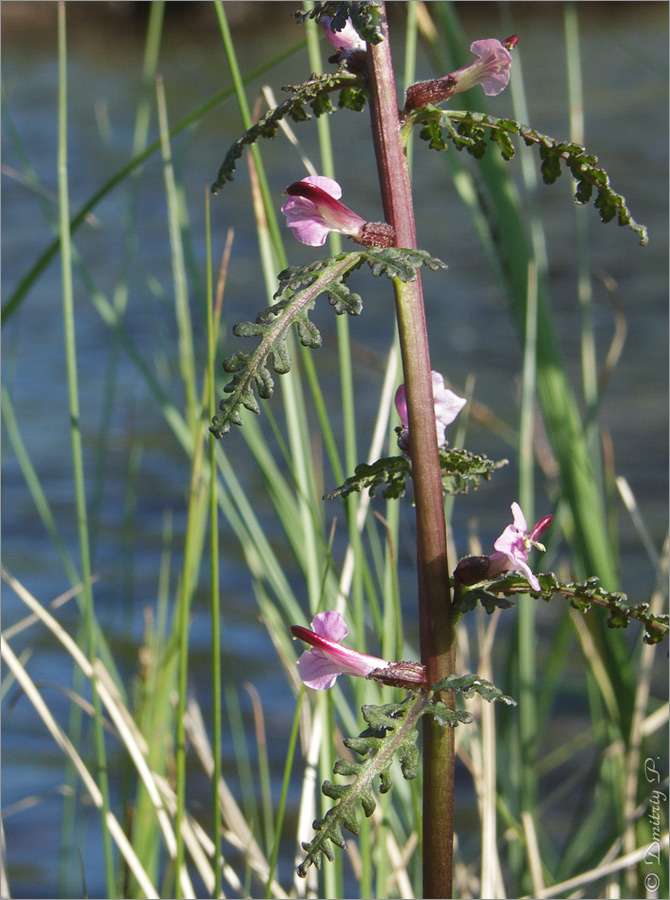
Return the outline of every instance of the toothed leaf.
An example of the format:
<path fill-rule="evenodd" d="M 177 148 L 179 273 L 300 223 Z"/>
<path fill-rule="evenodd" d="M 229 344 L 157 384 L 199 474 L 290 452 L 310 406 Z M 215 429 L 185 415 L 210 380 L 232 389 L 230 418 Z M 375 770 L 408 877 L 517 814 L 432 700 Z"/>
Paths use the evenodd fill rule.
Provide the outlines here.
<path fill-rule="evenodd" d="M 430 694 L 422 692 L 413 695 L 403 703 L 380 706 L 364 706 L 361 711 L 369 727 L 356 738 L 346 738 L 344 744 L 364 758 L 359 762 L 338 760 L 334 768 L 335 774 L 354 776 L 355 780 L 349 784 L 337 785 L 327 780 L 322 788 L 324 794 L 335 801 L 335 805 L 326 813 L 325 817 L 314 822 L 317 833 L 312 841 L 302 845 L 307 854 L 297 871 L 302 878 L 312 863 L 320 867 L 322 853 L 332 861 L 331 843 L 344 847 L 342 827 L 358 835 L 358 823 L 355 812 L 359 802 L 367 818 L 374 812 L 377 804 L 371 787 L 378 776 L 380 793 L 386 793 L 392 786 L 390 767 L 394 756 L 399 756 L 403 775 L 409 778 L 414 777 L 417 771 L 416 726 L 421 716 L 426 710 Z"/>
<path fill-rule="evenodd" d="M 604 224 L 617 218 L 619 226 L 627 226 L 637 234 L 643 247 L 648 243 L 647 229 L 632 218 L 624 197 L 613 190 L 606 171 L 598 166 L 598 158 L 586 151 L 584 147 L 574 142 L 559 141 L 511 119 L 501 119 L 481 113 L 455 110 L 441 110 L 432 105 L 413 114 L 414 123 L 421 125 L 419 136 L 428 143 L 430 148 L 440 151 L 446 149 L 449 141 L 460 151 L 465 149 L 477 159 L 482 157 L 490 143 L 497 144 L 505 161 L 511 159 L 515 153 L 511 135 L 519 135 L 526 145 L 537 147 L 540 155 L 540 170 L 545 183 L 552 184 L 561 176 L 561 162 L 568 168 L 575 182 L 575 201 L 580 204 L 588 203 L 592 199 L 594 187 L 597 193 L 594 203 Z"/>
<path fill-rule="evenodd" d="M 306 82 L 293 86 L 288 86 L 283 89 L 292 95 L 276 107 L 267 112 L 230 147 L 222 164 L 211 190 L 215 194 L 229 181 L 233 180 L 235 169 L 245 147 L 255 143 L 262 138 L 275 138 L 281 119 L 289 118 L 296 123 L 311 119 L 304 106 L 308 103 L 316 116 L 331 112 L 334 108 L 329 98 L 329 94 L 347 87 L 361 86 L 359 76 L 340 67 L 337 72 L 311 76 Z"/>
<path fill-rule="evenodd" d="M 284 270 L 279 276 L 280 286 L 274 297 L 276 302 L 259 313 L 255 322 L 238 323 L 233 328 L 233 334 L 238 337 L 258 337 L 260 342 L 251 353 L 237 352 L 223 362 L 224 371 L 235 374 L 233 378 L 224 388 L 224 392 L 231 396 L 220 401 L 221 413 L 213 418 L 210 430 L 217 439 L 230 430 L 231 425 L 242 425 L 240 406 L 258 414 L 260 410 L 253 392 L 255 388 L 260 398 L 269 399 L 274 393 L 274 381 L 269 365 L 276 374 L 282 375 L 290 371 L 291 363 L 287 340 L 289 328 L 295 325 L 300 343 L 304 346 L 315 349 L 321 346 L 322 340 L 318 328 L 309 318 L 317 297 L 325 292 L 338 314 L 358 315 L 363 307 L 360 298 L 345 286 L 344 281 L 351 271 L 362 264 L 361 253 L 345 253 L 331 259 L 318 261 L 310 266 Z"/>
<path fill-rule="evenodd" d="M 386 499 L 397 499 L 403 496 L 406 490 L 407 479 L 411 476 L 411 461 L 404 456 L 382 458 L 371 464 L 360 464 L 356 467 L 354 475 L 349 477 L 343 484 L 324 495 L 324 499 L 333 499 L 339 496 L 346 497 L 353 492 L 367 490 L 372 497 L 378 488 L 385 485 L 381 495 Z M 494 461 L 482 455 L 478 455 L 466 450 L 451 448 L 444 445 L 439 448 L 443 491 L 447 494 L 465 493 L 470 489 L 477 489 L 482 478 L 489 481 L 492 473 L 507 464 L 507 460 Z"/>
<path fill-rule="evenodd" d="M 644 602 L 630 606 L 625 593 L 608 591 L 601 587 L 597 576 L 582 582 L 560 582 L 554 573 L 542 573 L 536 574 L 541 590 L 537 592 L 531 590 L 526 578 L 511 572 L 504 577 L 481 582 L 474 585 L 459 585 L 458 609 L 462 612 L 470 611 L 479 599 L 490 612 L 497 606 L 503 607 L 513 605 L 507 598 L 511 595 L 529 593 L 548 602 L 557 594 L 569 597 L 572 607 L 586 614 L 594 605 L 609 611 L 607 623 L 609 628 L 627 628 L 632 621 L 638 621 L 644 626 L 645 632 L 643 639 L 645 643 L 654 644 L 666 639 L 669 633 L 670 617 L 666 614 L 656 615 L 649 612 L 649 604 Z"/>

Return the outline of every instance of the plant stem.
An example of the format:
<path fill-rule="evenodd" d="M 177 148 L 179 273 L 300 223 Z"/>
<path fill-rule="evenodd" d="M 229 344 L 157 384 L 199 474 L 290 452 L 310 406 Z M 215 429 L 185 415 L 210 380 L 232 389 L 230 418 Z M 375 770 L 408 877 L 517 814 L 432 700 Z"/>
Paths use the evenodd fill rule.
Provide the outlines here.
<path fill-rule="evenodd" d="M 421 279 L 418 273 L 415 281 L 405 284 L 394 282 L 397 316 L 408 411 L 417 530 L 417 567 L 420 645 L 422 663 L 426 666 L 429 684 L 454 673 L 455 656 L 442 487 L 435 424 L 430 360 Z M 401 138 L 396 90 L 384 7 L 381 11 L 384 40 L 376 45 L 368 45 L 369 90 L 373 137 L 386 221 L 395 227 L 396 246 L 416 249 L 416 233 L 408 164 Z M 428 898 L 450 898 L 452 881 L 454 753 L 453 730 L 440 727 L 429 715 L 424 718 L 423 841 L 423 897 Z"/>

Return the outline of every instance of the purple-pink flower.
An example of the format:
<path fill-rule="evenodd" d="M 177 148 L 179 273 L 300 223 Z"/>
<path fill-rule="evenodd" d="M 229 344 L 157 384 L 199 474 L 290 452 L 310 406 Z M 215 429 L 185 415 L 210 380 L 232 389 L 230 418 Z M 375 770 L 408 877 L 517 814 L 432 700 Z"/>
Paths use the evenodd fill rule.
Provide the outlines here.
<path fill-rule="evenodd" d="M 536 591 L 541 590 L 538 580 L 527 564 L 528 557 L 533 547 L 543 551 L 545 547 L 538 541 L 553 519 L 553 515 L 547 515 L 537 522 L 529 532 L 525 517 L 518 503 L 514 502 L 511 506 L 513 514 L 513 524 L 509 525 L 494 543 L 495 551 L 489 558 L 488 578 L 506 571 L 515 570 L 522 571 L 531 587 Z"/>
<path fill-rule="evenodd" d="M 440 446 L 444 441 L 444 433 L 447 425 L 452 423 L 467 401 L 463 398 L 459 397 L 450 390 L 445 387 L 443 377 L 439 372 L 431 371 L 437 442 Z M 405 387 L 403 383 L 397 390 L 394 402 L 404 430 L 408 430 L 408 414 Z M 402 434 L 400 440 L 400 447 L 404 452 L 408 449 L 409 443 L 407 434 Z"/>
<path fill-rule="evenodd" d="M 292 229 L 296 238 L 309 246 L 322 246 L 331 231 L 349 235 L 356 238 L 361 232 L 366 221 L 339 201 L 343 191 L 340 186 L 334 179 L 319 175 L 307 177 L 289 186 L 286 191 L 290 199 L 280 208 L 287 218 L 287 226 Z"/>
<path fill-rule="evenodd" d="M 329 16 L 322 16 L 320 21 L 326 36 L 337 51 L 353 52 L 366 50 L 366 43 L 359 36 L 354 27 L 350 18 L 348 18 L 344 27 L 338 31 L 333 31 L 331 25 L 333 17 Z"/>
<path fill-rule="evenodd" d="M 303 243 L 312 246 L 322 246 L 331 231 L 347 235 L 365 246 L 391 246 L 394 238 L 394 230 L 389 224 L 368 222 L 339 201 L 343 190 L 336 181 L 325 176 L 316 175 L 307 177 L 290 185 L 286 191 L 290 199 L 280 208 L 287 218 L 287 226 L 292 229 L 296 238 Z"/>
<path fill-rule="evenodd" d="M 456 81 L 451 93 L 457 93 L 466 91 L 478 84 L 482 85 L 485 94 L 489 96 L 495 96 L 507 87 L 509 82 L 511 62 L 510 48 L 516 45 L 518 39 L 516 35 L 502 42 L 496 39 L 485 39 L 476 41 L 471 44 L 470 50 L 479 58 L 451 74 L 449 77 Z"/>
<path fill-rule="evenodd" d="M 404 115 L 408 115 L 413 110 L 421 109 L 448 99 L 457 93 L 466 91 L 480 83 L 488 96 L 498 95 L 509 83 L 511 60 L 510 50 L 514 48 L 518 42 L 518 35 L 513 35 L 502 42 L 496 39 L 484 39 L 473 42 L 470 49 L 479 58 L 443 78 L 420 82 L 409 87 L 407 91 Z"/>
<path fill-rule="evenodd" d="M 316 614 L 311 623 L 312 630 L 297 625 L 291 626 L 292 635 L 311 645 L 311 649 L 303 653 L 297 662 L 299 674 L 306 686 L 316 690 L 324 690 L 332 687 L 339 675 L 343 673 L 365 678 L 374 673 L 374 677 L 387 684 L 414 688 L 426 686 L 425 669 L 420 664 L 408 662 L 394 663 L 344 647 L 340 642 L 349 633 L 346 624 L 339 613 L 331 610 Z"/>

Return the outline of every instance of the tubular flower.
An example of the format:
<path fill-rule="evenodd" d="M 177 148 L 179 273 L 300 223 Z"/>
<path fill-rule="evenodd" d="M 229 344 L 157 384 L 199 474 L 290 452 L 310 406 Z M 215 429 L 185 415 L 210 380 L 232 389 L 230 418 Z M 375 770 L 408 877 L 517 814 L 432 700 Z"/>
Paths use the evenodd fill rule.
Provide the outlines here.
<path fill-rule="evenodd" d="M 320 21 L 327 38 L 337 51 L 353 52 L 366 50 L 366 42 L 362 40 L 356 31 L 350 18 L 348 18 L 344 27 L 337 31 L 333 31 L 331 26 L 333 17 L 329 16 L 322 16 Z"/>
<path fill-rule="evenodd" d="M 326 611 L 316 615 L 311 622 L 312 630 L 297 625 L 291 626 L 292 635 L 311 645 L 312 649 L 305 651 L 297 661 L 299 674 L 306 686 L 315 690 L 324 690 L 332 687 L 340 673 L 363 677 L 371 676 L 387 684 L 417 688 L 426 686 L 425 669 L 420 664 L 408 662 L 394 663 L 349 649 L 339 642 L 347 635 L 348 629 L 341 615 L 335 611 Z"/>
<path fill-rule="evenodd" d="M 501 43 L 498 39 L 486 39 L 473 42 L 469 50 L 480 58 L 449 75 L 457 82 L 452 93 L 463 92 L 478 84 L 482 85 L 485 95 L 494 96 L 502 92 L 508 85 L 510 76 L 511 58 L 509 48 L 515 46 L 518 40 L 516 35 Z"/>
<path fill-rule="evenodd" d="M 523 513 L 518 503 L 514 502 L 511 506 L 514 520 L 513 524 L 509 525 L 494 543 L 495 553 L 488 557 L 489 563 L 487 576 L 490 577 L 506 571 L 515 570 L 520 570 L 525 576 L 533 590 L 540 591 L 540 584 L 528 565 L 527 560 L 533 546 L 542 551 L 546 549 L 538 540 L 552 521 L 553 516 L 547 515 L 537 522 L 530 531 Z"/>
<path fill-rule="evenodd" d="M 486 95 L 495 96 L 505 89 L 509 82 L 511 62 L 510 52 L 518 42 L 518 36 L 514 35 L 501 42 L 496 39 L 485 39 L 473 42 L 470 49 L 479 58 L 443 78 L 418 83 L 409 87 L 406 95 L 405 114 L 414 109 L 420 109 L 447 99 L 457 93 L 466 91 L 480 83 Z"/>
<path fill-rule="evenodd" d="M 290 199 L 280 208 L 287 219 L 287 226 L 292 229 L 296 238 L 301 242 L 310 246 L 322 246 L 331 231 L 347 235 L 365 246 L 391 246 L 393 239 L 393 229 L 390 225 L 367 222 L 339 201 L 343 191 L 336 181 L 325 176 L 310 176 L 292 184 L 285 190 Z"/>
<path fill-rule="evenodd" d="M 445 387 L 443 377 L 439 372 L 431 371 L 432 379 L 436 432 L 438 446 L 444 444 L 444 433 L 447 425 L 452 423 L 467 401 L 461 398 Z M 394 402 L 401 421 L 403 430 L 400 435 L 399 444 L 401 451 L 408 452 L 409 446 L 408 415 L 405 388 L 403 383 L 397 390 Z"/>

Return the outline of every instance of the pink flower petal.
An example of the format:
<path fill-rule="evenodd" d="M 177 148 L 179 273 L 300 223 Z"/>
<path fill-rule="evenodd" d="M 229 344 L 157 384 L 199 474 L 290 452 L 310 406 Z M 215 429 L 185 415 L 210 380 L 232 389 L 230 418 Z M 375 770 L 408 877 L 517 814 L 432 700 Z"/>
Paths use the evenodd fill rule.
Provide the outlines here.
<path fill-rule="evenodd" d="M 329 233 L 333 231 L 358 238 L 367 222 L 339 201 L 342 191 L 340 185 L 335 181 L 325 176 L 309 176 L 287 187 L 289 199 L 280 209 L 287 217 L 287 226 L 292 229 L 296 238 L 303 243 L 312 246 L 320 246 L 324 244 Z"/>
<path fill-rule="evenodd" d="M 431 371 L 432 380 L 437 442 L 440 446 L 444 441 L 444 432 L 446 427 L 454 421 L 456 417 L 467 401 L 459 397 L 444 386 L 444 378 L 439 372 Z M 408 418 L 406 394 L 404 383 L 396 391 L 394 402 L 403 427 L 408 429 Z"/>
<path fill-rule="evenodd" d="M 385 669 L 391 664 L 380 658 L 361 653 L 343 646 L 339 642 L 348 632 L 347 626 L 340 614 L 335 611 L 327 611 L 316 615 L 312 621 L 312 630 L 299 626 L 292 626 L 291 631 L 294 636 L 310 644 L 312 649 L 304 652 L 299 659 L 297 665 L 302 680 L 307 686 L 317 690 L 327 689 L 333 685 L 338 675 L 343 674 L 365 677 L 377 669 Z"/>
<path fill-rule="evenodd" d="M 360 37 L 356 31 L 350 19 L 348 19 L 343 29 L 336 32 L 332 30 L 331 25 L 333 16 L 322 16 L 320 21 L 326 36 L 330 42 L 337 50 L 351 51 L 366 50 L 366 43 Z"/>

